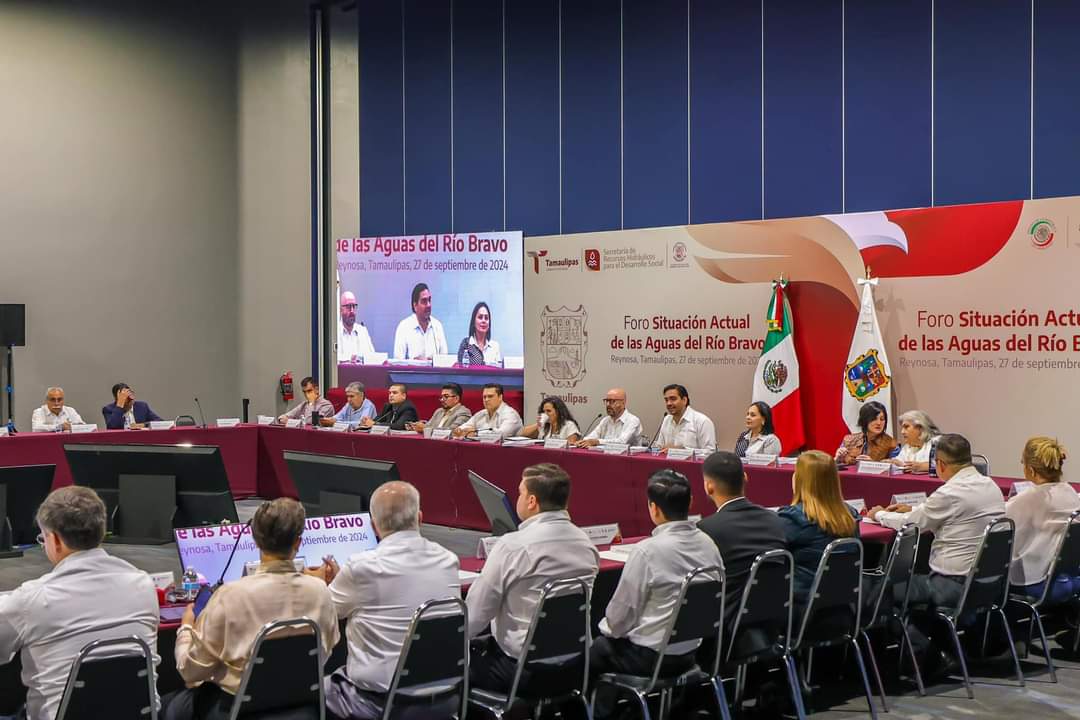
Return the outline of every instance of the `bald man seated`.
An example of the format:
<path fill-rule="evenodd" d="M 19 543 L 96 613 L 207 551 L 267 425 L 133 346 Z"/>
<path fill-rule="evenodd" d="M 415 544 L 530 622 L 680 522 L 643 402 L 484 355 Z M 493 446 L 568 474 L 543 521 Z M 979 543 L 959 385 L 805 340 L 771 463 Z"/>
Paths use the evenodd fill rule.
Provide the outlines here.
<path fill-rule="evenodd" d="M 351 291 L 345 291 L 340 297 L 340 310 L 341 324 L 339 329 L 338 348 L 338 363 L 350 362 L 354 363 L 362 361 L 364 357 L 369 357 L 375 354 L 375 350 L 369 334 L 363 323 L 358 323 L 356 319 L 358 304 L 356 297 Z"/>
<path fill-rule="evenodd" d="M 63 388 L 57 387 L 49 387 L 46 393 L 46 403 L 33 411 L 32 419 L 32 432 L 49 432 L 70 431 L 73 424 L 84 424 L 83 420 L 77 411 L 65 404 L 65 396 Z"/>
<path fill-rule="evenodd" d="M 591 447 L 607 442 L 632 445 L 638 443 L 642 430 L 640 419 L 627 410 L 627 392 L 621 388 L 613 388 L 608 390 L 603 400 L 606 415 L 594 429 L 576 443 L 576 447 Z"/>

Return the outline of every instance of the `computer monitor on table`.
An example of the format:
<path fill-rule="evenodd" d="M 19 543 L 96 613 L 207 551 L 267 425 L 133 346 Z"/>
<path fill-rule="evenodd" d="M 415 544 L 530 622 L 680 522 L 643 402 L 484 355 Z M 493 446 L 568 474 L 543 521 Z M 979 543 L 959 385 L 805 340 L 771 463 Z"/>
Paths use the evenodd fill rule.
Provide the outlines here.
<path fill-rule="evenodd" d="M 371 496 L 380 485 L 386 482 L 400 479 L 395 462 L 319 454 L 296 451 L 284 451 L 284 456 L 299 499 L 309 517 L 343 513 L 361 513 L 369 510 Z"/>
<path fill-rule="evenodd" d="M 51 491 L 56 465 L 40 465 L 0 467 L 0 558 L 18 557 L 23 554 L 13 546 L 33 544 L 39 531 L 35 520 L 37 509 Z"/>
<path fill-rule="evenodd" d="M 477 497 L 491 524 L 492 534 L 497 536 L 518 530 L 520 522 L 515 509 L 505 492 L 476 473 L 470 470 L 468 473 L 470 482 Z"/>
<path fill-rule="evenodd" d="M 108 510 L 110 535 L 106 541 L 136 544 L 165 544 L 173 541 L 173 528 L 237 521 L 236 508 L 219 448 L 214 446 L 170 445 L 114 445 L 68 444 L 64 448 L 75 484 L 92 488 L 101 496 Z"/>

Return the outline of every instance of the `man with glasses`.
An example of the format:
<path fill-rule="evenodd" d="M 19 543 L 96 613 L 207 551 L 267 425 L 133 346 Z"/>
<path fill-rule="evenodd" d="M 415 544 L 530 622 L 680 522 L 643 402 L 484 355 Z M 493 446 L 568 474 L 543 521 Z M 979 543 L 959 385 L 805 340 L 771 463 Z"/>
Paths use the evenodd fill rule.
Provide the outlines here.
<path fill-rule="evenodd" d="M 459 384 L 451 382 L 446 384 L 441 388 L 440 399 L 440 406 L 428 422 L 421 421 L 410 423 L 405 427 L 422 433 L 428 428 L 454 430 L 469 420 L 472 414 L 470 410 L 462 404 L 461 398 L 463 391 Z"/>
<path fill-rule="evenodd" d="M 590 447 L 608 442 L 612 443 L 635 444 L 639 441 L 641 433 L 641 424 L 640 419 L 627 410 L 627 392 L 621 388 L 613 388 L 608 390 L 603 400 L 606 415 L 595 428 L 577 443 L 577 447 Z"/>
<path fill-rule="evenodd" d="M 320 390 L 318 385 L 311 376 L 304 378 L 301 382 L 301 387 L 305 400 L 278 418 L 278 422 L 283 424 L 288 420 L 301 420 L 301 424 L 310 423 L 313 413 L 317 413 L 322 418 L 333 418 L 335 412 L 332 404 L 320 395 Z"/>
<path fill-rule="evenodd" d="M 22 682 L 27 689 L 25 716 L 37 720 L 55 718 L 73 660 L 85 645 L 96 640 L 135 636 L 147 643 L 152 653 L 156 647 L 159 614 L 156 590 L 150 577 L 124 560 L 109 555 L 100 547 L 106 532 L 106 507 L 94 491 L 84 486 L 67 486 L 52 492 L 37 510 L 36 520 L 41 532 L 37 539 L 53 568 L 50 573 L 26 582 L 13 592 L 0 597 L 0 663 L 9 663 L 19 651 L 22 665 Z"/>
<path fill-rule="evenodd" d="M 59 387 L 50 387 L 47 391 L 45 404 L 34 410 L 32 417 L 32 432 L 48 432 L 71 431 L 71 424 L 83 424 L 82 418 L 75 409 L 65 405 L 65 400 L 64 390 Z"/>
<path fill-rule="evenodd" d="M 356 322 L 356 313 L 358 305 L 355 295 L 350 291 L 345 291 L 340 297 L 340 307 L 341 325 L 339 330 L 338 349 L 338 363 L 353 362 L 362 362 L 363 358 L 373 356 L 375 352 L 370 336 L 364 324 Z"/>

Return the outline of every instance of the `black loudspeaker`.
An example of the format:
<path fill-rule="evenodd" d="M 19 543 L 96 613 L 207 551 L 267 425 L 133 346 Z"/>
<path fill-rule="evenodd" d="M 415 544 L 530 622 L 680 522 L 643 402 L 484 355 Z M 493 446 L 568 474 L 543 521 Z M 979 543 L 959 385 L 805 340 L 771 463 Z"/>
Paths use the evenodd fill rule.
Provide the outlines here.
<path fill-rule="evenodd" d="M 25 304 L 0 304 L 0 347 L 15 346 L 25 346 Z"/>

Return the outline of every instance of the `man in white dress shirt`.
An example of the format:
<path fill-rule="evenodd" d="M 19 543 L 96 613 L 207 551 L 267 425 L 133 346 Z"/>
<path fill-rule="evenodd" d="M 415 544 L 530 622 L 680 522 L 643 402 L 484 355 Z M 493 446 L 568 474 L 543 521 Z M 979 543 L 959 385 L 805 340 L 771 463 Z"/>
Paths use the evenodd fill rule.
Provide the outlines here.
<path fill-rule="evenodd" d="M 329 717 L 371 720 L 382 717 L 386 698 L 412 616 L 418 607 L 429 600 L 460 596 L 459 561 L 453 553 L 421 536 L 419 530 L 422 519 L 419 493 L 413 485 L 398 480 L 382 484 L 372 496 L 370 506 L 372 524 L 381 541 L 375 549 L 353 556 L 341 568 L 330 558 L 325 565 L 330 593 L 340 618 L 347 619 L 346 636 L 348 651 L 347 665 L 326 678 L 326 703 Z M 436 702 L 438 710 L 430 704 L 412 707 L 421 715 L 449 717 L 461 701 L 443 695 Z"/>
<path fill-rule="evenodd" d="M 703 449 L 713 452 L 716 447 L 716 435 L 713 421 L 705 415 L 691 408 L 687 388 L 678 384 L 670 384 L 663 389 L 663 397 L 667 411 L 663 419 L 656 442 L 657 446 L 665 450 L 673 448 L 688 448 Z"/>
<path fill-rule="evenodd" d="M 970 443 L 958 434 L 944 434 L 937 441 L 935 465 L 943 484 L 919 506 L 892 505 L 887 508 L 876 506 L 867 515 L 887 527 L 898 529 L 909 523 L 934 536 L 929 559 L 930 575 L 912 575 L 909 602 L 952 610 L 961 597 L 965 578 L 973 563 L 987 525 L 1005 514 L 1005 505 L 1001 490 L 991 478 L 981 475 L 972 464 Z M 930 651 L 926 633 L 930 626 L 921 624 L 911 626 L 912 643 L 918 651 Z M 940 664 L 948 659 L 936 654 L 929 659 Z"/>
<path fill-rule="evenodd" d="M 413 289 L 411 297 L 413 313 L 402 320 L 396 328 L 394 344 L 394 359 L 432 359 L 435 354 L 448 354 L 448 345 L 442 325 L 432 314 L 432 294 L 427 285 L 419 282 Z"/>
<path fill-rule="evenodd" d="M 149 576 L 125 561 L 107 554 L 100 546 L 106 531 L 106 506 L 93 490 L 83 486 L 66 486 L 51 493 L 36 512 L 46 555 L 54 569 L 36 580 L 27 581 L 12 593 L 0 597 L 0 663 L 8 663 L 19 651 L 22 664 L 22 681 L 27 689 L 26 714 L 33 720 L 52 720 L 57 712 L 72 662 L 84 646 L 95 640 L 137 636 L 148 644 L 158 665 L 156 649 L 159 614 L 156 590 Z"/>
<path fill-rule="evenodd" d="M 722 569 L 723 562 L 716 544 L 688 518 L 692 495 L 690 483 L 684 474 L 665 468 L 651 475 L 647 487 L 648 511 L 655 528 L 650 537 L 632 545 L 618 584 L 599 626 L 601 634 L 591 645 L 590 673 L 594 678 L 604 673 L 622 673 L 644 676 L 651 675 L 669 622 L 676 611 L 680 587 L 686 575 L 695 568 L 715 566 Z M 678 675 L 694 666 L 696 650 L 701 641 L 689 641 L 668 647 L 661 668 L 662 676 Z M 719 580 L 718 574 L 706 576 Z M 597 710 L 600 716 L 608 714 Z"/>
<path fill-rule="evenodd" d="M 608 390 L 603 400 L 606 415 L 593 430 L 577 443 L 577 447 L 591 447 L 606 442 L 627 444 L 631 445 L 637 443 L 641 434 L 641 425 L 640 420 L 626 409 L 627 403 L 627 392 L 621 388 L 613 388 Z"/>
<path fill-rule="evenodd" d="M 542 588 L 550 580 L 581 577 L 591 587 L 599 567 L 598 553 L 586 534 L 573 524 L 566 510 L 570 492 L 570 477 L 560 466 L 549 463 L 525 467 L 519 486 L 516 510 L 522 522 L 517 531 L 503 535 L 491 551 L 479 577 L 472 585 L 467 597 L 469 616 L 469 634 L 474 637 L 491 627 L 491 636 L 473 641 L 470 657 L 470 685 L 499 692 L 508 692 Z"/>
<path fill-rule="evenodd" d="M 515 409 L 503 402 L 503 395 L 504 391 L 502 385 L 497 383 L 490 383 L 483 386 L 482 391 L 482 401 L 485 409 L 477 413 L 453 431 L 454 437 L 466 437 L 482 432 L 494 431 L 503 439 L 516 435 L 523 429 L 523 423 L 520 416 Z"/>
<path fill-rule="evenodd" d="M 34 410 L 32 417 L 32 432 L 48 432 L 71 431 L 71 424 L 83 424 L 83 420 L 75 409 L 65 405 L 65 399 L 64 390 L 59 387 L 50 387 L 47 391 L 45 404 Z"/>
<path fill-rule="evenodd" d="M 361 323 L 356 323 L 356 317 L 358 304 L 355 295 L 350 291 L 345 291 L 340 297 L 340 310 L 341 324 L 339 329 L 338 350 L 338 362 L 357 362 L 374 354 L 375 350 L 366 327 Z"/>

